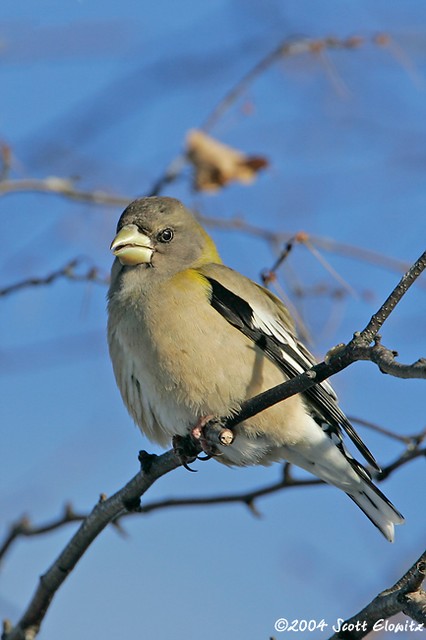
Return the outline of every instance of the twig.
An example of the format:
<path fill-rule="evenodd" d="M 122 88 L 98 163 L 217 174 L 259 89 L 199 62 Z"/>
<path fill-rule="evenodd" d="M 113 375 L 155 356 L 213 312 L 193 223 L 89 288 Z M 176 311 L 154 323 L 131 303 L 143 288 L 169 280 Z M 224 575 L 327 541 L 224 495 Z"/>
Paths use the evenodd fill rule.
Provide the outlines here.
<path fill-rule="evenodd" d="M 13 628 L 9 623 L 2 636 L 2 640 L 27 640 L 36 636 L 47 611 L 56 592 L 68 576 L 84 553 L 99 534 L 111 521 L 117 518 L 133 506 L 139 503 L 139 499 L 157 479 L 180 466 L 182 464 L 171 450 L 160 456 L 151 456 L 150 465 L 140 472 L 123 488 L 108 499 L 102 497 L 67 545 L 46 573 L 40 577 L 39 585 L 32 599 L 20 621 Z"/>
<path fill-rule="evenodd" d="M 417 443 L 420 435 L 424 437 L 423 434 L 426 432 L 422 431 L 419 435 L 411 436 L 405 436 L 394 432 L 388 429 L 376 424 L 369 420 L 355 416 L 346 415 L 350 421 L 350 422 L 354 422 L 365 427 L 392 439 L 394 439 L 407 445 L 408 446 L 412 445 L 412 443 Z"/>
<path fill-rule="evenodd" d="M 426 447 L 424 448 L 407 448 L 407 450 L 392 463 L 384 467 L 381 471 L 377 473 L 376 480 L 383 480 L 387 478 L 392 473 L 397 469 L 411 461 L 420 457 L 426 458 Z"/>
<path fill-rule="evenodd" d="M 63 514 L 59 517 L 39 526 L 32 525 L 28 517 L 24 516 L 21 518 L 10 527 L 9 531 L 0 547 L 0 562 L 3 560 L 15 540 L 20 537 L 30 537 L 42 535 L 55 530 L 69 523 L 82 521 L 88 514 L 77 514 L 73 509 L 71 505 L 67 504 L 64 509 Z"/>
<path fill-rule="evenodd" d="M 226 111 L 231 107 L 255 80 L 277 61 L 284 58 L 307 54 L 321 54 L 328 49 L 355 49 L 367 42 L 364 38 L 356 36 L 346 38 L 342 39 L 331 37 L 327 37 L 319 39 L 302 39 L 284 40 L 280 44 L 267 54 L 250 69 L 224 96 L 208 116 L 202 128 L 206 131 L 210 131 L 223 116 Z M 372 43 L 377 44 L 373 38 Z"/>
<path fill-rule="evenodd" d="M 304 392 L 314 385 L 322 382 L 327 378 L 341 371 L 358 360 L 368 359 L 379 364 L 381 370 L 387 367 L 386 361 L 390 355 L 380 361 L 375 354 L 371 358 L 367 358 L 368 348 L 372 353 L 377 346 L 369 346 L 388 317 L 404 295 L 426 267 L 426 250 L 403 277 L 377 312 L 372 317 L 366 327 L 360 332 L 355 333 L 351 341 L 346 345 L 341 345 L 330 352 L 326 362 L 322 362 L 303 373 L 242 403 L 240 411 L 231 417 L 223 420 L 223 426 L 230 429 L 260 412 L 298 393 Z M 400 365 L 403 369 L 403 377 L 407 377 L 408 367 L 413 367 L 413 377 L 422 378 L 426 377 L 426 361 L 421 360 L 413 365 Z M 395 367 L 391 374 L 398 376 L 401 372 L 400 368 Z M 386 349 L 394 359 L 395 352 Z"/>
<path fill-rule="evenodd" d="M 109 284 L 109 276 L 102 275 L 97 267 L 89 267 L 85 273 L 77 273 L 75 269 L 85 261 L 81 258 L 75 258 L 67 263 L 61 268 L 41 277 L 31 277 L 7 286 L 0 289 L 0 297 L 6 296 L 28 287 L 49 285 L 61 278 L 65 278 L 71 280 L 80 282 L 84 281 L 91 282 L 95 282 L 101 284 Z"/>
<path fill-rule="evenodd" d="M 316 246 L 333 254 L 340 255 L 377 266 L 400 273 L 404 272 L 410 267 L 409 263 L 382 254 L 375 251 L 336 241 L 335 239 L 309 235 L 308 239 Z"/>
<path fill-rule="evenodd" d="M 360 340 L 358 342 L 370 345 L 374 338 L 378 333 L 380 329 L 393 310 L 408 290 L 426 267 L 426 250 L 403 276 L 398 284 L 377 312 L 373 315 L 368 324 L 364 329 L 359 336 Z"/>
<path fill-rule="evenodd" d="M 37 635 L 40 625 L 57 590 L 96 537 L 109 523 L 118 518 L 130 508 L 135 510 L 139 505 L 139 499 L 159 477 L 178 467 L 181 463 L 172 450 L 158 457 L 145 455 L 141 460 L 144 464 L 144 471 L 138 474 L 122 489 L 109 499 L 102 499 L 83 523 L 64 550 L 46 573 L 41 577 L 39 585 L 26 611 L 18 624 L 10 630 L 10 624 L 4 632 L 2 640 L 26 640 Z M 283 399 L 303 391 L 349 365 L 357 360 L 356 347 L 367 347 L 376 336 L 381 327 L 398 303 L 426 266 L 426 251 L 407 272 L 385 302 L 371 319 L 363 331 L 357 333 L 348 345 L 338 349 L 330 355 L 328 362 L 320 363 L 305 373 L 244 403 L 240 412 L 233 419 L 223 422 L 227 428 L 250 417 Z M 413 603 L 413 614 L 415 616 L 417 603 Z M 288 477 L 288 470 L 284 480 Z"/>
<path fill-rule="evenodd" d="M 200 129 L 209 133 L 224 115 L 246 91 L 253 82 L 276 62 L 285 58 L 308 54 L 316 55 L 323 58 L 325 50 L 347 49 L 345 50 L 358 48 L 366 43 L 367 39 L 360 36 L 352 36 L 341 39 L 333 37 L 327 37 L 319 39 L 299 38 L 290 40 L 286 39 L 263 57 L 222 97 L 207 117 Z M 165 171 L 156 181 L 148 193 L 152 195 L 159 195 L 164 187 L 175 181 L 181 174 L 187 163 L 185 153 L 181 153 L 173 160 Z M 383 42 L 374 37 L 369 41 L 376 46 L 382 46 Z M 387 45 L 390 39 L 388 36 Z"/>
<path fill-rule="evenodd" d="M 137 514 L 145 514 L 164 509 L 186 506 L 192 507 L 241 503 L 253 508 L 257 499 L 289 488 L 310 486 L 322 484 L 327 485 L 321 480 L 314 478 L 295 479 L 291 473 L 291 467 L 290 463 L 284 463 L 282 479 L 269 485 L 245 492 L 213 496 L 192 496 L 165 499 L 146 503 L 132 511 L 128 511 L 120 515 L 120 519 Z M 65 506 L 62 514 L 44 524 L 38 525 L 32 525 L 28 517 L 24 516 L 11 525 L 0 548 L 0 563 L 3 561 L 14 541 L 20 537 L 30 537 L 42 535 L 60 528 L 70 523 L 83 521 L 87 517 L 88 513 L 77 513 L 69 503 Z M 376 474 L 375 479 L 380 482 L 388 478 L 393 472 L 411 461 L 420 457 L 426 457 L 426 447 L 420 448 L 421 443 L 426 439 L 426 429 L 412 436 L 401 436 L 361 418 L 349 417 L 351 421 L 372 429 L 388 437 L 395 438 L 408 446 L 400 456 L 390 463 L 382 467 L 382 471 Z M 110 522 L 123 534 L 119 519 Z"/>
<path fill-rule="evenodd" d="M 236 503 L 252 506 L 256 499 L 288 488 L 309 486 L 324 484 L 322 480 L 316 478 L 300 479 L 294 479 L 287 470 L 280 481 L 246 492 L 215 496 L 196 496 L 181 498 L 173 498 L 149 502 L 131 511 L 127 511 L 119 515 L 120 519 L 137 514 L 146 514 L 156 511 L 171 508 L 186 506 L 194 507 Z M 14 541 L 20 537 L 30 537 L 42 535 L 60 528 L 70 523 L 82 521 L 88 517 L 88 513 L 78 513 L 68 504 L 61 515 L 57 518 L 38 526 L 32 525 L 28 517 L 24 516 L 11 526 L 0 548 L 0 562 L 4 559 Z M 111 522 L 118 527 L 118 519 Z"/>
<path fill-rule="evenodd" d="M 374 339 L 374 346 L 369 346 L 357 345 L 356 350 L 357 360 L 367 360 L 377 364 L 382 373 L 390 374 L 396 377 L 407 379 L 414 378 L 426 378 L 426 358 L 420 358 L 412 364 L 401 364 L 394 359 L 399 355 L 397 351 L 391 350 L 385 347 L 381 343 L 381 337 L 377 334 Z"/>
<path fill-rule="evenodd" d="M 301 243 L 303 244 L 305 242 L 306 234 L 303 232 L 299 232 L 293 236 L 287 241 L 270 269 L 266 269 L 262 271 L 261 276 L 262 281 L 265 286 L 267 286 L 272 282 L 276 280 L 277 272 L 278 270 L 287 259 L 292 251 L 295 245 Z"/>
<path fill-rule="evenodd" d="M 359 247 L 342 243 L 330 238 L 309 235 L 304 232 L 300 232 L 294 236 L 284 232 L 276 232 L 248 223 L 241 217 L 234 217 L 227 220 L 198 214 L 199 221 L 209 227 L 224 229 L 243 233 L 260 238 L 267 242 L 273 247 L 277 247 L 283 242 L 297 241 L 301 237 L 306 237 L 312 244 L 329 252 L 355 259 L 398 272 L 404 272 L 409 266 L 406 262 Z M 35 179 L 31 178 L 18 180 L 14 179 L 0 181 L 0 196 L 15 193 L 36 192 L 60 196 L 73 200 L 98 205 L 117 207 L 125 207 L 134 199 L 136 195 L 123 196 L 110 194 L 103 190 L 83 191 L 75 189 L 75 181 L 67 178 L 53 176 L 41 179 Z M 156 190 L 149 195 L 155 195 L 160 190 Z M 167 182 L 170 181 L 171 176 L 167 176 Z"/>
<path fill-rule="evenodd" d="M 402 611 L 420 624 L 416 625 L 414 621 L 407 629 L 402 623 L 397 630 L 402 631 L 422 631 L 426 623 L 426 593 L 421 589 L 426 573 L 426 550 L 407 572 L 390 588 L 383 591 L 378 595 L 362 610 L 346 621 L 340 620 L 340 629 L 328 640 L 358 640 L 366 636 L 371 631 L 380 631 L 384 629 L 384 621 Z"/>
<path fill-rule="evenodd" d="M 70 179 L 53 176 L 42 179 L 22 179 L 6 180 L 0 181 L 0 196 L 16 192 L 39 192 L 59 195 L 64 196 L 73 200 L 82 201 L 97 204 L 113 206 L 126 206 L 130 203 L 131 199 L 126 197 L 113 195 L 101 190 L 85 191 L 80 191 L 75 188 L 75 182 Z"/>

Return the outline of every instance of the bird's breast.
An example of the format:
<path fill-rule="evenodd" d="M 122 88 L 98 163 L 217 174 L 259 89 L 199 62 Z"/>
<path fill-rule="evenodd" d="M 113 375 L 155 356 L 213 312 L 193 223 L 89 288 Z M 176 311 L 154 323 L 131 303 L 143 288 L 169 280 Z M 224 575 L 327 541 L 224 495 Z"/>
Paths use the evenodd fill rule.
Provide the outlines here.
<path fill-rule="evenodd" d="M 204 290 L 191 281 L 186 287 L 174 287 L 173 291 L 158 289 L 155 295 L 135 298 L 123 308 L 122 300 L 114 309 L 114 300 L 110 301 L 109 345 L 116 379 L 125 403 L 134 420 L 150 439 L 165 445 L 174 434 L 184 435 L 204 415 L 226 416 L 237 410 L 242 401 L 284 380 L 283 374 L 250 340 L 229 323 L 210 305 Z M 286 411 L 282 418 L 275 413 L 282 410 L 270 409 L 244 425 L 244 432 L 256 438 L 266 431 L 275 439 L 273 424 L 278 431 L 291 429 L 293 409 L 301 400 L 291 399 L 286 404 Z M 277 432 L 276 439 L 280 440 L 282 434 Z"/>

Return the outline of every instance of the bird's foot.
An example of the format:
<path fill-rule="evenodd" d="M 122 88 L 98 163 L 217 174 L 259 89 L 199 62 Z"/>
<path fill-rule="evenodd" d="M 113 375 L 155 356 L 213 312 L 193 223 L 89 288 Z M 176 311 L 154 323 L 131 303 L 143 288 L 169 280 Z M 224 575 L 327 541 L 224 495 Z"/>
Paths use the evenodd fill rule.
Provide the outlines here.
<path fill-rule="evenodd" d="M 185 469 L 192 472 L 197 472 L 188 465 L 194 462 L 197 458 L 199 452 L 199 448 L 197 447 L 190 434 L 186 436 L 181 436 L 177 435 L 173 436 L 172 443 L 173 449 L 175 454 L 181 462 Z"/>
<path fill-rule="evenodd" d="M 207 460 L 215 456 L 222 455 L 217 445 L 230 446 L 234 439 L 234 433 L 229 429 L 223 427 L 221 421 L 211 414 L 200 418 L 196 425 L 192 429 L 190 433 L 191 437 L 197 442 L 206 455 L 205 457 L 196 456 L 201 460 Z"/>
<path fill-rule="evenodd" d="M 212 415 L 208 415 L 200 418 L 194 427 L 192 428 L 187 436 L 183 436 L 175 435 L 172 440 L 174 452 L 186 469 L 192 472 L 197 471 L 188 466 L 197 459 L 204 461 L 223 454 L 219 449 L 219 445 L 226 446 L 230 446 L 235 438 L 234 433 L 228 428 L 224 427 L 221 421 Z M 200 451 L 204 452 L 206 456 L 200 456 Z"/>

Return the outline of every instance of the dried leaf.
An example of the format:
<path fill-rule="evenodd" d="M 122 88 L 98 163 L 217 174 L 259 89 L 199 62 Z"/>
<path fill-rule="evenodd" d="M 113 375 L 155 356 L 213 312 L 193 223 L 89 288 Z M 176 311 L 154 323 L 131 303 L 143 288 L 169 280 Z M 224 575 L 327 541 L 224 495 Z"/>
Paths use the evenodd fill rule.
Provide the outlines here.
<path fill-rule="evenodd" d="M 268 166 L 268 161 L 263 156 L 249 156 L 218 141 L 199 130 L 191 130 L 187 137 L 187 156 L 194 168 L 194 186 L 195 190 L 214 192 L 222 188 L 230 182 L 237 181 L 248 185 L 255 180 L 258 171 Z"/>

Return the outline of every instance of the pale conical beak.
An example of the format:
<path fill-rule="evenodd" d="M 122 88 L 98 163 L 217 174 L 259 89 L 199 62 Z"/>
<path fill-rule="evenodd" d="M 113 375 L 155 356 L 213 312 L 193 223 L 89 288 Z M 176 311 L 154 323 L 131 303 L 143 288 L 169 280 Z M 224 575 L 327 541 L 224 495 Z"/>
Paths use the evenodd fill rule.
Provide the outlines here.
<path fill-rule="evenodd" d="M 117 234 L 111 244 L 110 249 L 123 265 L 136 265 L 146 263 L 150 263 L 154 250 L 152 241 L 148 236 L 139 231 L 138 227 L 132 223 L 123 227 Z"/>

